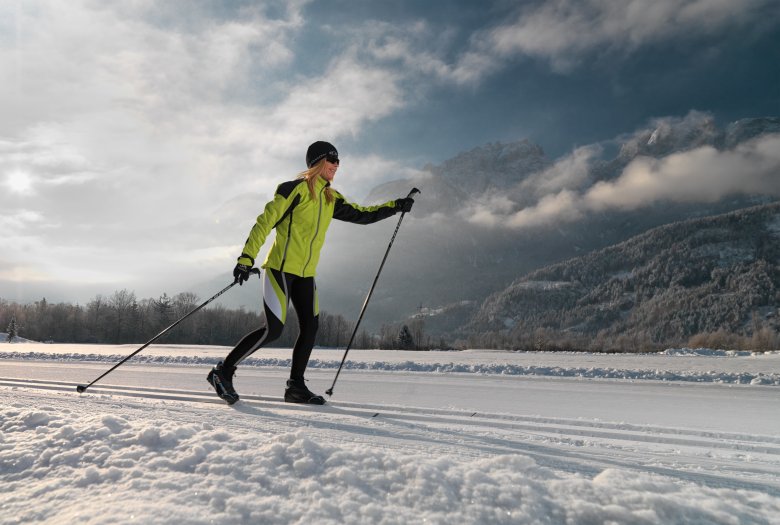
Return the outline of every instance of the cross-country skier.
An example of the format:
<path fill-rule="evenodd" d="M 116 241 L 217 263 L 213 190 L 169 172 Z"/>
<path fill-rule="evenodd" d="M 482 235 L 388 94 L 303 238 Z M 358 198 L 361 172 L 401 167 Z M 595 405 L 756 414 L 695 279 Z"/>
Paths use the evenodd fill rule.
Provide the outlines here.
<path fill-rule="evenodd" d="M 331 143 L 318 141 L 310 145 L 306 153 L 307 170 L 300 173 L 297 179 L 279 185 L 272 201 L 267 204 L 253 226 L 233 272 L 236 281 L 241 284 L 248 279 L 258 253 L 272 229 L 276 229 L 276 238 L 263 265 L 264 271 L 263 299 L 264 325 L 244 336 L 222 362 L 218 363 L 208 374 L 207 379 L 219 396 L 229 404 L 235 403 L 240 398 L 232 383 L 236 368 L 242 360 L 280 336 L 286 319 L 288 302 L 292 302 L 299 321 L 300 333 L 293 350 L 290 378 L 286 384 L 284 401 L 296 403 L 325 404 L 324 398 L 311 392 L 305 385 L 304 375 L 317 333 L 319 308 L 314 277 L 327 230 L 332 218 L 359 224 L 370 224 L 389 217 L 399 212 L 409 212 L 414 202 L 412 198 L 402 198 L 376 206 L 364 207 L 348 202 L 331 184 L 339 167 L 338 151 Z"/>

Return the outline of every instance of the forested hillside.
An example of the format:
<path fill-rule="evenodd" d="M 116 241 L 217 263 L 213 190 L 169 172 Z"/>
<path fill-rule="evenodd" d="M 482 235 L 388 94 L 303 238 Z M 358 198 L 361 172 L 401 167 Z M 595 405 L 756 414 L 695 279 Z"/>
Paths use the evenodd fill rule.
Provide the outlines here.
<path fill-rule="evenodd" d="M 713 217 L 680 222 L 657 228 L 622 243 L 527 274 L 503 291 L 489 297 L 461 334 L 473 344 L 513 348 L 554 348 L 614 350 L 638 349 L 693 342 L 717 342 L 739 346 L 776 347 L 780 294 L 780 202 Z"/>

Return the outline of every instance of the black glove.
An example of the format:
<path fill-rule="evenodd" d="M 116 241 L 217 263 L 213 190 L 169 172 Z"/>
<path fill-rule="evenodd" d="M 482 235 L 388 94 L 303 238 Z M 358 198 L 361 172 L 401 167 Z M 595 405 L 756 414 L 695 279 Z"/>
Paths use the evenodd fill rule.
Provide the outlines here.
<path fill-rule="evenodd" d="M 410 212 L 414 203 L 414 199 L 407 197 L 408 198 L 403 198 L 395 200 L 395 207 L 396 211 L 400 211 L 401 212 L 406 213 Z"/>
<path fill-rule="evenodd" d="M 242 286 L 243 282 L 248 281 L 250 275 L 251 267 L 247 265 L 239 263 L 235 267 L 233 272 L 234 278 L 234 284 L 237 283 Z"/>

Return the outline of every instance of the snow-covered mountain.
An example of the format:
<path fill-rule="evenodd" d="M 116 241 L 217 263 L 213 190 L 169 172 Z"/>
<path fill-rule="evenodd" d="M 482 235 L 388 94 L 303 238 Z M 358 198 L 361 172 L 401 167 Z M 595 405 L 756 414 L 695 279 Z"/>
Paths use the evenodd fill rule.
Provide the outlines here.
<path fill-rule="evenodd" d="M 687 117 L 658 119 L 647 127 L 600 144 L 586 145 L 560 159 L 548 159 L 541 147 L 525 140 L 507 144 L 493 143 L 460 154 L 438 165 L 427 165 L 417 177 L 383 184 L 373 189 L 366 199 L 370 202 L 383 202 L 404 193 L 414 185 L 426 190 L 412 214 L 419 217 L 435 212 L 452 213 L 477 200 L 490 200 L 489 194 L 510 193 L 517 204 L 532 202 L 532 197 L 544 197 L 550 191 L 592 185 L 617 178 L 630 163 L 639 157 L 662 158 L 703 147 L 710 147 L 720 150 L 732 149 L 757 137 L 780 133 L 780 117 L 747 118 L 736 121 L 720 129 L 711 115 L 693 111 Z M 612 156 L 607 152 L 615 149 L 616 153 Z M 572 179 L 580 183 L 572 185 Z"/>
<path fill-rule="evenodd" d="M 771 339 L 778 329 L 780 287 L 780 202 L 707 218 L 690 220 L 659 227 L 617 245 L 538 270 L 522 277 L 505 289 L 489 297 L 479 308 L 465 332 L 483 337 L 501 336 L 509 345 L 532 346 L 542 344 L 534 339 L 544 337 L 548 346 L 598 347 L 608 349 L 620 337 L 634 346 L 687 342 L 692 335 L 719 332 L 758 337 L 762 331 Z"/>
<path fill-rule="evenodd" d="M 755 137 L 767 134 L 776 133 L 780 133 L 780 118 L 774 117 L 766 117 L 764 118 L 747 118 L 736 121 L 728 125 L 725 130 L 723 136 L 722 147 L 727 148 L 732 148 Z"/>
<path fill-rule="evenodd" d="M 421 306 L 434 308 L 462 301 L 481 301 L 527 272 L 624 241 L 652 228 L 678 221 L 728 212 L 773 201 L 780 195 L 780 181 L 774 184 L 770 174 L 763 174 L 763 185 L 743 186 L 760 188 L 751 193 L 737 184 L 714 190 L 722 181 L 746 179 L 750 174 L 749 158 L 772 146 L 757 141 L 775 139 L 780 128 L 780 118 L 772 117 L 741 120 L 720 128 L 709 114 L 694 112 L 684 117 L 657 119 L 641 130 L 602 143 L 583 146 L 560 159 L 548 159 L 540 147 L 526 140 L 508 144 L 490 144 L 461 154 L 437 166 L 427 166 L 418 176 L 377 186 L 368 197 L 368 202 L 378 202 L 404 195 L 413 185 L 423 190 L 401 232 L 366 318 L 368 328 L 413 314 Z M 348 316 L 355 314 L 376 269 L 364 257 L 358 260 L 325 254 L 323 264 L 322 296 L 330 299 L 328 308 Z M 361 246 L 361 253 L 382 255 L 390 234 L 376 229 L 341 232 L 337 225 L 329 235 L 337 241 Z M 707 183 L 708 164 L 715 166 L 740 166 L 740 171 L 720 173 L 712 185 Z M 678 197 L 676 185 L 684 184 L 686 169 L 698 178 L 685 199 Z M 645 192 L 634 182 L 641 177 L 657 177 L 655 192 Z M 699 197 L 695 188 L 700 186 L 705 197 Z M 604 199 L 605 188 L 612 192 Z"/>
<path fill-rule="evenodd" d="M 421 174 L 416 178 L 393 181 L 374 188 L 367 197 L 367 201 L 373 203 L 384 202 L 406 193 L 413 186 L 425 189 L 425 193 L 417 201 L 413 215 L 421 217 L 436 213 L 450 214 L 467 206 L 469 202 L 486 194 L 499 193 L 511 190 L 522 180 L 549 167 L 550 161 L 545 155 L 541 147 L 526 140 L 522 140 L 507 144 L 493 143 L 461 153 L 439 165 L 428 165 L 424 167 Z"/>

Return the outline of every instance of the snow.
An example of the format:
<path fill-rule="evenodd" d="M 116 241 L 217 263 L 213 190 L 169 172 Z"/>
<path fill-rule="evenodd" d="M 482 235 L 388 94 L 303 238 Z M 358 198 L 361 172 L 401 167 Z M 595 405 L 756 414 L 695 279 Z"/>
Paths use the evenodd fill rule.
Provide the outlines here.
<path fill-rule="evenodd" d="M 767 222 L 767 230 L 772 234 L 776 236 L 780 236 L 780 216 L 775 216 L 774 218 Z"/>
<path fill-rule="evenodd" d="M 619 355 L 563 353 L 353 351 L 328 404 L 318 408 L 281 402 L 290 349 L 266 349 L 238 373 L 236 383 L 243 400 L 229 408 L 210 392 L 204 378 L 210 364 L 224 355 L 226 348 L 173 345 L 152 346 L 79 396 L 74 385 L 89 382 L 137 347 L 130 346 L 31 345 L 0 347 L 0 523 L 563 523 L 702 523 L 743 524 L 776 523 L 780 505 L 780 422 L 776 408 L 780 399 L 780 353 L 757 354 L 699 349 L 675 349 L 657 354 Z M 313 391 L 329 388 L 343 351 L 316 348 L 308 377 Z"/>
<path fill-rule="evenodd" d="M 15 336 L 12 341 L 8 341 L 8 333 L 4 332 L 0 332 L 0 344 L 6 344 L 8 343 L 13 344 L 17 344 L 24 343 L 22 344 L 32 343 L 36 342 L 17 336 Z"/>
<path fill-rule="evenodd" d="M 514 287 L 520 289 L 526 289 L 546 291 L 553 290 L 558 290 L 564 288 L 571 287 L 574 283 L 567 281 L 524 281 L 513 284 Z"/>
<path fill-rule="evenodd" d="M 410 372 L 457 373 L 622 379 L 630 380 L 641 379 L 739 384 L 763 384 L 780 385 L 780 352 L 754 353 L 756 352 L 682 348 L 669 350 L 656 354 L 628 354 L 620 355 L 562 352 L 513 352 L 474 350 L 461 352 L 441 351 L 428 352 L 372 351 L 351 350 L 344 368 L 348 370 L 364 370 Z M 135 346 L 28 344 L 24 351 L 0 349 L 0 356 L 6 359 L 41 361 L 79 361 L 115 363 L 134 351 Z M 175 345 L 158 345 L 151 347 L 133 359 L 134 363 L 187 365 L 199 366 L 214 365 L 227 354 L 229 348 L 214 346 L 190 347 Z M 278 367 L 289 367 L 291 362 L 289 349 L 267 349 L 244 361 L 242 366 L 255 368 Z M 310 369 L 338 369 L 343 352 L 319 348 L 314 351 L 309 364 Z M 665 356 L 692 357 L 696 359 L 669 360 Z M 719 358 L 738 356 L 746 359 L 727 361 Z"/>

